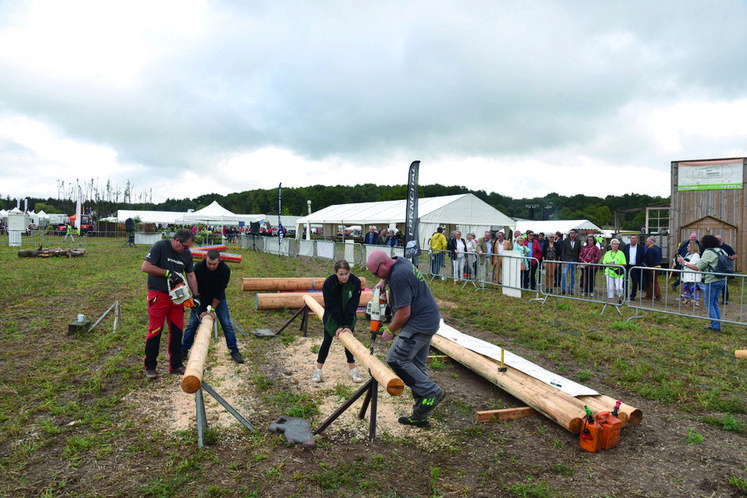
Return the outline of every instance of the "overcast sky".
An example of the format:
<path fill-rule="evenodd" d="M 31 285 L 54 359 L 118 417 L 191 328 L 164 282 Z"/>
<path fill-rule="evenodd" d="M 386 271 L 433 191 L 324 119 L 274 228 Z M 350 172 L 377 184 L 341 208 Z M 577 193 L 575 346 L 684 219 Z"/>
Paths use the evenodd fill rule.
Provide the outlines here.
<path fill-rule="evenodd" d="M 460 1 L 188 0 L 158 1 L 0 0 L 0 196 L 58 197 L 59 180 L 124 186 L 130 180 L 134 193 L 152 191 L 153 201 L 264 188 L 368 183 L 405 184 L 410 161 L 421 160 L 420 184 L 465 185 L 518 198 L 545 195 L 670 194 L 670 161 L 747 155 L 747 1 Z"/>

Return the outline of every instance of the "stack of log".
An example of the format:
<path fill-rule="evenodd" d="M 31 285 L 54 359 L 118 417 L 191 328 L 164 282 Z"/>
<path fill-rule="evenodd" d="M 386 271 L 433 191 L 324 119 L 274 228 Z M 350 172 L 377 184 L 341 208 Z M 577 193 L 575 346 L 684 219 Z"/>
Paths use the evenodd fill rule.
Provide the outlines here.
<path fill-rule="evenodd" d="M 242 290 L 246 291 L 257 292 L 255 300 L 255 306 L 257 310 L 268 310 L 290 308 L 303 308 L 305 296 L 309 296 L 318 303 L 323 303 L 323 296 L 321 292 L 307 292 L 321 290 L 326 277 L 318 278 L 242 278 Z M 360 278 L 362 291 L 359 307 L 365 307 L 373 297 L 373 291 L 365 290 L 366 278 Z M 263 293 L 259 291 L 279 291 L 281 292 Z"/>
<path fill-rule="evenodd" d="M 65 257 L 70 258 L 77 257 L 81 257 L 85 255 L 85 249 L 59 248 L 52 248 L 44 249 L 41 245 L 39 248 L 32 250 L 18 250 L 18 257 L 39 257 L 43 258 L 56 257 Z"/>
<path fill-rule="evenodd" d="M 506 372 L 500 371 L 500 362 L 465 348 L 439 335 L 435 335 L 432 339 L 431 345 L 520 400 L 573 433 L 580 433 L 585 412 L 584 406 L 588 406 L 594 413 L 613 410 L 616 400 L 606 395 L 582 396 L 572 396 L 514 368 L 504 366 Z M 636 425 L 642 421 L 642 411 L 626 404 L 621 404 L 618 415 L 623 427 L 629 423 Z"/>

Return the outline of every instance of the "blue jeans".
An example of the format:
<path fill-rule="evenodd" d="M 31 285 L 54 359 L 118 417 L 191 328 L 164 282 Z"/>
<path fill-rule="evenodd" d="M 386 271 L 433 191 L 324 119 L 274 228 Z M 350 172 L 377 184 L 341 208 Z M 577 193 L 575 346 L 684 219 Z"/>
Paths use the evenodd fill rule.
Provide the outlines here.
<path fill-rule="evenodd" d="M 443 264 L 444 260 L 444 252 L 437 250 L 432 252 L 431 267 L 431 275 L 438 275 Z"/>
<path fill-rule="evenodd" d="M 705 301 L 708 311 L 708 316 L 712 319 L 710 323 L 710 328 L 720 330 L 721 326 L 720 318 L 721 316 L 718 301 L 721 294 L 726 284 L 726 280 L 722 280 L 705 284 Z"/>
<path fill-rule="evenodd" d="M 567 276 L 570 271 L 570 285 L 568 289 L 572 294 L 575 284 L 576 266 L 575 262 L 564 262 L 563 266 L 562 285 L 562 291 L 566 292 L 566 286 Z"/>
<path fill-rule="evenodd" d="M 222 299 L 218 304 L 215 310 L 216 316 L 224 333 L 227 347 L 231 353 L 239 351 L 237 345 L 235 333 L 231 323 L 229 312 L 226 299 Z M 195 311 L 191 311 L 189 324 L 184 332 L 182 343 L 182 355 L 185 355 L 193 345 L 196 330 L 200 323 L 199 317 Z"/>

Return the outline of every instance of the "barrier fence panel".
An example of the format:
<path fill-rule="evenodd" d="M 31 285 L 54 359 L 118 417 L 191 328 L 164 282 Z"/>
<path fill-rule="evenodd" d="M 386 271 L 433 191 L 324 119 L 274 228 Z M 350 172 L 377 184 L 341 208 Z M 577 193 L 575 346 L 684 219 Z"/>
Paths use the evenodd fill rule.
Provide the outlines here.
<path fill-rule="evenodd" d="M 628 306 L 636 311 L 636 315 L 627 319 L 641 318 L 641 311 L 647 311 L 695 318 L 701 320 L 746 325 L 744 294 L 747 275 L 740 274 L 720 275 L 728 277 L 723 290 L 718 289 L 718 296 L 713 296 L 709 292 L 713 286 L 702 283 L 708 272 L 686 272 L 682 270 L 658 268 L 632 267 L 629 271 L 629 275 L 640 272 L 641 288 L 636 290 L 636 297 L 629 300 Z M 681 282 L 677 285 L 673 285 L 686 274 L 699 275 L 702 286 L 690 285 L 690 282 Z M 709 313 L 709 302 L 718 309 L 718 319 L 713 313 Z M 633 293 L 632 280 L 628 279 L 628 285 Z"/>
<path fill-rule="evenodd" d="M 324 259 L 335 260 L 335 243 L 331 241 L 316 241 L 316 249 L 317 257 Z"/>
<path fill-rule="evenodd" d="M 352 243 L 343 243 L 344 249 L 344 259 L 352 266 L 360 264 L 360 258 L 356 259 L 356 251 L 358 244 Z"/>
<path fill-rule="evenodd" d="M 315 257 L 315 242 L 310 240 L 298 240 L 298 249 L 297 254 L 300 256 L 311 257 Z"/>

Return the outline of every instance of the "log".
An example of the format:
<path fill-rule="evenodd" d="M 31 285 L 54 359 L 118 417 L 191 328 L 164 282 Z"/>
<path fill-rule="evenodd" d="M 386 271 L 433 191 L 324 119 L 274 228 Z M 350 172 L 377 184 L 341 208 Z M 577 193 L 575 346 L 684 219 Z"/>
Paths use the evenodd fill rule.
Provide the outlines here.
<path fill-rule="evenodd" d="M 573 397 L 539 380 L 511 367 L 504 373 L 498 372 L 499 362 L 474 352 L 456 344 L 443 337 L 437 335 L 432 338 L 432 345 L 532 407 L 574 434 L 580 432 L 584 413 L 584 405 L 588 406 L 594 414 L 604 411 L 613 411 L 616 400 L 608 396 L 602 395 Z M 636 425 L 642 421 L 642 411 L 627 404 L 621 404 L 618 415 L 624 427 L 628 423 Z"/>
<path fill-rule="evenodd" d="M 65 257 L 70 258 L 77 257 L 81 257 L 85 255 L 86 251 L 85 249 L 57 248 L 52 248 L 44 249 L 41 247 L 33 250 L 18 250 L 18 257 L 39 257 L 43 258 L 54 257 Z"/>
<path fill-rule="evenodd" d="M 243 257 L 239 254 L 220 252 L 220 259 L 229 262 L 236 262 L 241 263 Z M 207 256 L 207 250 L 198 250 L 192 249 L 191 253 L 194 259 L 201 260 L 205 259 Z"/>
<path fill-rule="evenodd" d="M 747 359 L 747 350 L 736 350 L 735 353 L 735 358 L 740 359 Z"/>
<path fill-rule="evenodd" d="M 398 377 L 382 362 L 350 333 L 340 334 L 339 339 L 343 344 L 354 356 L 360 363 L 368 369 L 373 377 L 384 387 L 391 396 L 398 396 L 402 394 L 404 390 L 404 382 Z M 322 321 L 324 312 L 324 307 L 310 296 L 307 294 L 305 298 L 305 303 Z"/>
<path fill-rule="evenodd" d="M 201 321 L 196 333 L 195 340 L 191 349 L 189 360 L 181 383 L 182 390 L 187 393 L 195 393 L 200 389 L 211 338 L 214 321 L 210 315 L 206 314 Z"/>
<path fill-rule="evenodd" d="M 313 290 L 322 290 L 323 284 L 327 277 L 311 277 L 307 278 L 242 278 L 242 290 L 253 292 L 278 291 L 290 291 L 303 292 Z M 365 291 L 366 285 L 366 281 L 365 277 L 359 277 L 361 281 L 361 289 Z"/>
<path fill-rule="evenodd" d="M 580 433 L 585 410 L 574 398 L 550 386 L 545 389 L 528 382 L 526 375 L 511 367 L 507 367 L 507 372 L 498 372 L 498 365 L 494 361 L 456 344 L 438 335 L 434 335 L 430 344 L 512 395 L 520 399 L 539 412 L 573 433 Z"/>
<path fill-rule="evenodd" d="M 296 309 L 301 308 L 305 305 L 304 297 L 309 296 L 318 303 L 323 303 L 323 294 L 320 292 L 313 293 L 291 292 L 289 293 L 258 293 L 255 297 L 255 306 L 257 310 L 265 310 L 289 308 Z M 359 306 L 364 308 L 373 298 L 373 291 L 362 291 Z"/>
<path fill-rule="evenodd" d="M 518 419 L 538 413 L 533 408 L 529 407 L 522 407 L 520 408 L 511 408 L 486 411 L 478 411 L 476 414 L 476 422 L 497 422 Z"/>

